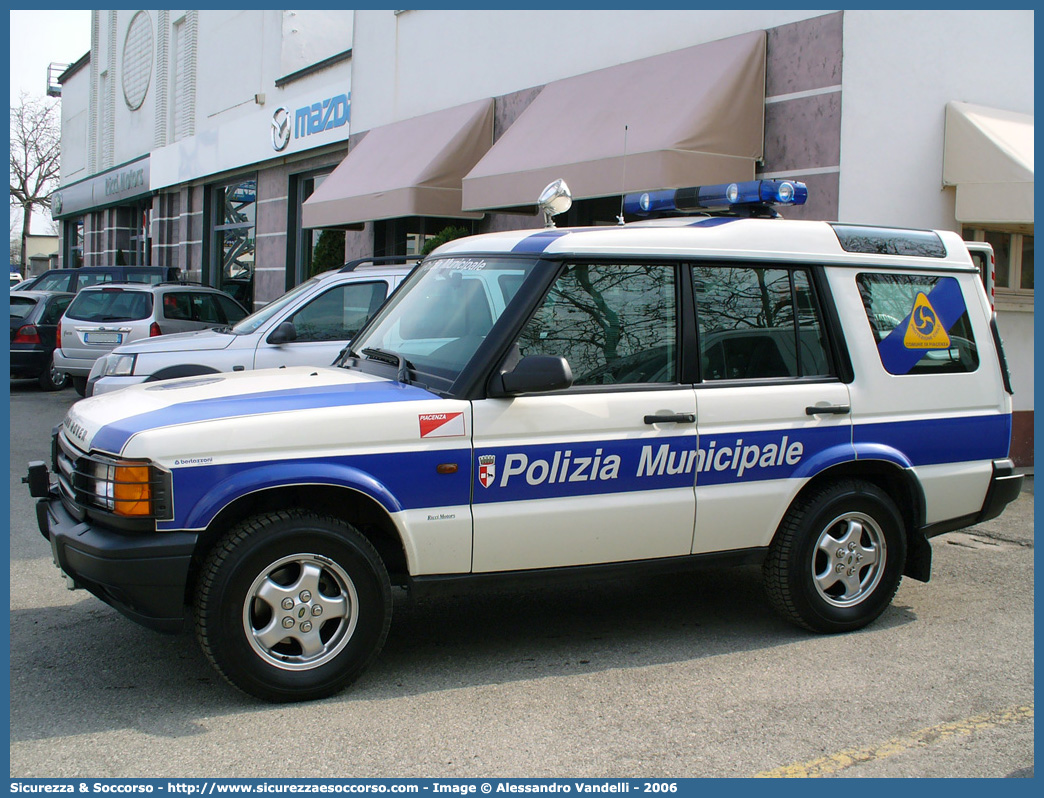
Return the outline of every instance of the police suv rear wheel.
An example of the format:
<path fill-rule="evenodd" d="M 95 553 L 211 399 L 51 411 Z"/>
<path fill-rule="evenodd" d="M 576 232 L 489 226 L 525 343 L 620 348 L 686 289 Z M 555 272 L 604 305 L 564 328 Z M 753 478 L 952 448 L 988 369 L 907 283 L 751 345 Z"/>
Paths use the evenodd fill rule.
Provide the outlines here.
<path fill-rule="evenodd" d="M 229 682 L 246 692 L 269 701 L 311 700 L 334 694 L 356 679 L 377 655 L 383 645 L 391 620 L 391 590 L 387 572 L 372 543 L 341 520 L 296 509 L 265 514 L 246 520 L 227 534 L 209 554 L 201 572 L 195 610 L 197 638 L 210 661 Z"/>
<path fill-rule="evenodd" d="M 764 584 L 771 601 L 782 615 L 797 624 L 816 632 L 843 632 L 860 628 L 876 619 L 889 605 L 900 584 L 906 556 L 906 543 L 902 518 L 893 501 L 875 485 L 860 481 L 844 481 L 825 486 L 794 505 L 786 515 L 774 539 L 763 567 Z"/>

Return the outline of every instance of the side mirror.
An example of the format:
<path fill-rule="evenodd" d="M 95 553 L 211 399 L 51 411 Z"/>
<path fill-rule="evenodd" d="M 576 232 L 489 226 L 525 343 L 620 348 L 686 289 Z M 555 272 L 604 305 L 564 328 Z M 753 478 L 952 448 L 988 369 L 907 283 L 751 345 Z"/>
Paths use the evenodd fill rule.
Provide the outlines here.
<path fill-rule="evenodd" d="M 274 331 L 267 337 L 267 343 L 271 344 L 278 345 L 295 341 L 297 337 L 296 329 L 293 323 L 289 321 L 284 321 L 278 325 Z"/>
<path fill-rule="evenodd" d="M 546 392 L 564 389 L 572 386 L 573 378 L 567 359 L 559 356 L 539 355 L 531 355 L 521 359 L 511 371 L 495 375 L 490 382 L 488 395 L 495 398 L 512 396 L 517 394 Z"/>

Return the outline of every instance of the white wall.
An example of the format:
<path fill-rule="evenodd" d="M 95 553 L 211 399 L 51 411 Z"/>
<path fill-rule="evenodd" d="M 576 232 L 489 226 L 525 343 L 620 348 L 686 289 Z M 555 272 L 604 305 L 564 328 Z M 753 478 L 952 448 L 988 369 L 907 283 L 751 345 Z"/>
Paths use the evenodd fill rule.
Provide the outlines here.
<path fill-rule="evenodd" d="M 945 104 L 953 99 L 1026 113 L 1034 111 L 1034 15 L 1032 11 L 845 11 L 844 24 L 840 207 L 840 220 L 874 224 L 960 229 L 954 218 L 955 189 L 942 189 L 942 159 Z"/>
<path fill-rule="evenodd" d="M 496 96 L 586 72 L 743 33 L 822 15 L 827 11 L 633 11 L 617 10 L 549 11 L 411 10 L 396 15 L 390 10 L 356 10 L 355 15 L 355 38 L 353 82 L 353 130 L 359 131 L 474 100 Z"/>
<path fill-rule="evenodd" d="M 1023 311 L 1003 311 L 998 311 L 998 328 L 1001 334 L 1014 390 L 1014 410 L 1019 411 L 1034 410 L 1034 350 L 1033 345 L 1034 313 Z"/>
<path fill-rule="evenodd" d="M 87 137 L 88 99 L 90 95 L 89 65 L 85 65 L 63 85 L 61 103 L 61 141 L 60 182 L 64 184 L 87 177 Z"/>
<path fill-rule="evenodd" d="M 281 61 L 280 68 L 282 75 L 290 74 L 353 47 L 353 11 L 283 10 L 282 14 Z"/>

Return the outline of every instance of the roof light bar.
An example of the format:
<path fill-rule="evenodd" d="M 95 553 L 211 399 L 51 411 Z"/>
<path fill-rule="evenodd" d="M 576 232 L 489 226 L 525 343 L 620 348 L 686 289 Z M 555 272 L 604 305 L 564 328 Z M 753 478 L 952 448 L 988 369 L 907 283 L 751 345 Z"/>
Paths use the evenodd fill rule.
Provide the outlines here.
<path fill-rule="evenodd" d="M 624 201 L 624 213 L 635 216 L 646 217 L 674 212 L 724 210 L 743 207 L 779 205 L 803 205 L 807 198 L 807 186 L 803 183 L 791 180 L 756 180 L 744 182 L 626 194 Z"/>

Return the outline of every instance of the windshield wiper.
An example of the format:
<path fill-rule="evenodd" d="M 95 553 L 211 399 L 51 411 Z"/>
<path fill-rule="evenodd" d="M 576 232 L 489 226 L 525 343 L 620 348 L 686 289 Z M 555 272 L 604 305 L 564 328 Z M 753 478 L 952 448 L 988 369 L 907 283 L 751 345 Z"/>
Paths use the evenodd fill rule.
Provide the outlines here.
<path fill-rule="evenodd" d="M 405 384 L 409 384 L 407 369 L 413 369 L 414 365 L 397 353 L 377 348 L 365 348 L 361 353 L 368 358 L 392 365 L 397 367 L 397 381 Z"/>

